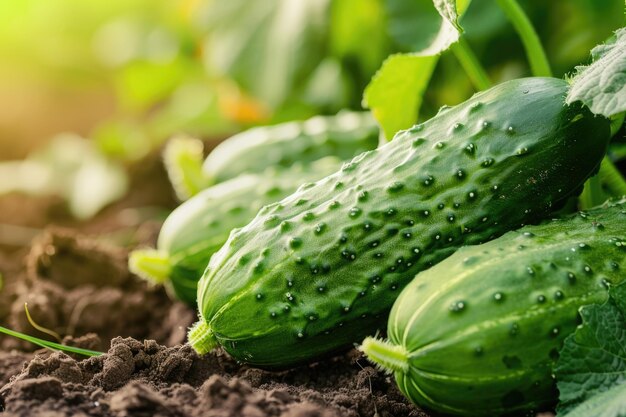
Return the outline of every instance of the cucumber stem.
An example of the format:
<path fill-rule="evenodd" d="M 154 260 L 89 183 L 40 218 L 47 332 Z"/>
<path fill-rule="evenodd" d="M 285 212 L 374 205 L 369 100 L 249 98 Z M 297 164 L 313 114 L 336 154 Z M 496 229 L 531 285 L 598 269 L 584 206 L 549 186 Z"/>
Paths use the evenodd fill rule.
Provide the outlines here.
<path fill-rule="evenodd" d="M 132 251 L 129 256 L 129 270 L 140 277 L 155 284 L 162 284 L 169 279 L 171 272 L 171 266 L 169 263 L 169 257 L 167 253 L 154 249 L 143 249 Z"/>
<path fill-rule="evenodd" d="M 399 345 L 395 345 L 388 341 L 371 337 L 367 337 L 359 348 L 363 352 L 367 355 L 368 360 L 379 366 L 384 370 L 390 372 L 398 372 L 407 373 L 409 369 L 408 353 L 404 347 Z"/>
<path fill-rule="evenodd" d="M 460 37 L 457 43 L 453 44 L 451 49 L 460 63 L 475 88 L 479 91 L 487 89 L 492 85 L 486 71 L 474 53 L 466 40 L 462 37 Z"/>
<path fill-rule="evenodd" d="M 528 59 L 532 74 L 538 76 L 553 77 L 552 72 L 544 49 L 541 44 L 539 37 L 534 28 L 530 20 L 516 0 L 497 0 L 498 4 L 514 27 L 520 37 Z"/>
<path fill-rule="evenodd" d="M 178 136 L 171 139 L 167 144 L 163 153 L 164 164 L 171 183 L 178 198 L 183 201 L 188 199 L 210 185 L 211 181 L 205 177 L 202 168 L 203 161 L 204 157 L 203 152 L 203 143 L 199 140 L 194 138 L 183 136 Z"/>
<path fill-rule="evenodd" d="M 201 317 L 200 320 L 191 327 L 188 333 L 188 342 L 191 346 L 199 355 L 203 355 L 211 351 L 217 346 L 217 342 L 212 331 L 207 323 Z"/>

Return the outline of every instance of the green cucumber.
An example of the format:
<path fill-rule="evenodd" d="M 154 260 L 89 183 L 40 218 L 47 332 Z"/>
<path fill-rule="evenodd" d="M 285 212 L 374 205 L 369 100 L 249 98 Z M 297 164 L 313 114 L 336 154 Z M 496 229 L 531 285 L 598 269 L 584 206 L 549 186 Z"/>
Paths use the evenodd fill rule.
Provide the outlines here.
<path fill-rule="evenodd" d="M 393 306 L 388 322 L 388 342 L 367 337 L 361 348 L 373 362 L 392 372 L 402 392 L 417 405 L 443 413 L 470 416 L 491 416 L 538 409 L 555 404 L 558 396 L 552 375 L 552 370 L 564 338 L 573 332 L 579 323 L 578 310 L 583 305 L 602 302 L 607 296 L 607 286 L 626 281 L 626 199 L 616 204 L 535 226 L 527 226 L 485 244 L 463 248 L 434 267 L 419 274 L 402 292 Z"/>
<path fill-rule="evenodd" d="M 338 172 L 262 209 L 251 223 L 231 235 L 223 247 L 212 258 L 198 286 L 199 320 L 189 333 L 189 342 L 200 354 L 220 345 L 237 359 L 262 367 L 282 367 L 306 361 L 352 345 L 383 325 L 400 290 L 419 272 L 442 260 L 462 246 L 487 241 L 523 224 L 540 219 L 581 188 L 582 183 L 596 170 L 609 142 L 609 120 L 595 116 L 579 105 L 565 107 L 566 81 L 550 78 L 526 78 L 507 82 L 477 94 L 460 105 L 445 109 L 429 121 L 398 134 L 391 142 L 355 158 Z"/>
<path fill-rule="evenodd" d="M 163 225 L 158 238 L 157 249 L 141 249 L 131 252 L 129 259 L 129 267 L 132 272 L 154 283 L 164 284 L 172 296 L 195 307 L 198 282 L 212 254 L 223 245 L 232 230 L 249 222 L 264 205 L 277 201 L 292 193 L 302 184 L 319 179 L 337 170 L 341 165 L 341 160 L 331 157 L 327 157 L 308 165 L 296 164 L 289 168 L 268 169 L 261 174 L 245 174 L 206 189 L 182 204 L 170 214 Z"/>
<path fill-rule="evenodd" d="M 269 167 L 289 167 L 295 163 L 310 163 L 327 156 L 334 156 L 343 160 L 348 160 L 365 151 L 376 148 L 378 144 L 379 128 L 369 112 L 355 112 L 343 111 L 334 116 L 316 116 L 305 121 L 293 121 L 271 126 L 255 127 L 230 137 L 215 148 L 202 164 L 202 148 L 200 142 L 182 137 L 170 142 L 164 153 L 165 164 L 172 183 L 178 196 L 183 200 L 195 194 L 204 188 L 236 177 L 243 173 L 260 173 Z"/>

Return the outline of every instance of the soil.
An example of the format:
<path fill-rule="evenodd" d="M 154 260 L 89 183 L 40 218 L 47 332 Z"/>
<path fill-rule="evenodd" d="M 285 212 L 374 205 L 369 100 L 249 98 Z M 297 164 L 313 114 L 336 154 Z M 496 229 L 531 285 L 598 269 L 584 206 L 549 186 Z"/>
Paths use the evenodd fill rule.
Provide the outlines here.
<path fill-rule="evenodd" d="M 426 417 L 425 413 L 409 403 L 396 388 L 392 377 L 375 369 L 356 350 L 310 365 L 280 372 L 259 370 L 237 363 L 220 350 L 200 357 L 184 342 L 186 330 L 196 317 L 191 308 L 169 299 L 162 288 L 152 287 L 129 272 L 126 265 L 129 250 L 138 245 L 154 244 L 162 218 L 176 203 L 158 158 L 153 156 L 131 168 L 133 192 L 88 222 L 79 223 L 71 219 L 62 201 L 54 197 L 38 198 L 14 195 L 0 197 L 0 272 L 4 283 L 0 296 L 0 325 L 50 340 L 55 339 L 37 330 L 27 321 L 24 304 L 36 323 L 59 334 L 66 344 L 106 351 L 104 355 L 90 358 L 72 357 L 63 353 L 40 350 L 28 343 L 0 335 L 0 413 L 9 416 L 179 416 L 308 417 L 371 416 Z"/>

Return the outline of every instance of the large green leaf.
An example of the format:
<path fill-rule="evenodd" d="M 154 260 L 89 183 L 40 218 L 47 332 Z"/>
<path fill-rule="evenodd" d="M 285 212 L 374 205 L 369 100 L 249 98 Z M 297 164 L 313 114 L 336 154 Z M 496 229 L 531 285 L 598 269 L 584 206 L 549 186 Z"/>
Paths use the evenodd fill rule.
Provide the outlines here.
<path fill-rule="evenodd" d="M 603 115 L 607 117 L 626 111 L 626 27 L 618 30 L 613 38 L 605 44 L 595 47 L 592 52 L 593 63 L 588 66 L 578 68 L 578 72 L 572 80 L 570 90 L 567 97 L 567 104 L 579 100 L 586 104 L 594 113 Z"/>
<path fill-rule="evenodd" d="M 626 335 L 626 285 L 622 284 L 609 290 L 610 298 L 602 305 L 594 305 L 583 307 L 580 312 L 583 322 L 576 332 L 565 340 L 555 371 L 558 386 L 560 393 L 559 416 L 564 415 L 569 417 L 580 416 L 593 416 L 620 417 L 626 416 Z M 615 244 L 626 247 L 623 238 L 614 238 Z"/>

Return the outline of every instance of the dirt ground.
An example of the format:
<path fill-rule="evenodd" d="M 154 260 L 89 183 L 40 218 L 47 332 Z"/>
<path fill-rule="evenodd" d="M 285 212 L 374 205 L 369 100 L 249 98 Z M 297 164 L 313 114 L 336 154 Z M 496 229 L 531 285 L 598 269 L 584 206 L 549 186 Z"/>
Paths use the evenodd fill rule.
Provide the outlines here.
<path fill-rule="evenodd" d="M 181 303 L 171 301 L 162 289 L 151 287 L 129 272 L 126 265 L 128 251 L 137 245 L 154 244 L 162 218 L 176 203 L 157 156 L 131 167 L 133 185 L 131 194 L 87 223 L 75 223 L 58 199 L 12 195 L 0 197 L 0 270 L 4 283 L 0 296 L 0 325 L 41 337 L 48 337 L 33 328 L 26 319 L 25 302 L 35 322 L 60 334 L 67 344 L 106 351 L 105 355 L 87 359 L 34 348 L 31 344 L 0 335 L 0 412 L 8 416 L 234 416 L 331 417 L 340 416 L 415 417 L 428 415 L 404 399 L 389 376 L 377 371 L 355 350 L 315 364 L 280 372 L 263 371 L 239 364 L 220 351 L 199 357 L 185 343 L 186 328 L 195 320 L 195 312 Z"/>

